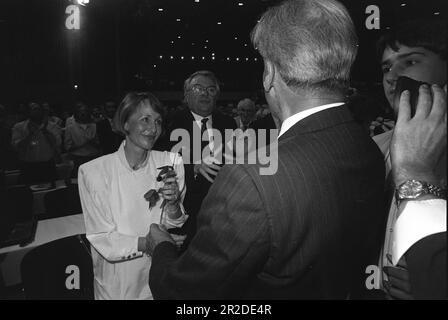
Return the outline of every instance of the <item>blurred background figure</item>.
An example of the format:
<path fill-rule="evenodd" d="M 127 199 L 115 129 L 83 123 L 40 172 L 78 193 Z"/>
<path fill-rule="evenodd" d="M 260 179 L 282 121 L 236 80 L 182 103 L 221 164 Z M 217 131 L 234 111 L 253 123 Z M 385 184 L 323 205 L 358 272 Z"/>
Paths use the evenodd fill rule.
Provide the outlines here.
<path fill-rule="evenodd" d="M 256 118 L 259 119 L 263 118 L 264 117 L 269 114 L 270 114 L 270 111 L 268 105 L 265 103 L 260 105 L 260 109 L 256 111 Z"/>
<path fill-rule="evenodd" d="M 247 98 L 242 100 L 238 102 L 237 108 L 238 116 L 236 117 L 235 118 L 238 128 L 242 129 L 243 131 L 246 130 L 255 119 L 255 114 L 256 112 L 255 103 L 251 100 Z"/>
<path fill-rule="evenodd" d="M 30 103 L 29 108 L 29 115 L 27 120 L 17 123 L 12 129 L 12 134 L 11 143 L 18 154 L 18 158 L 20 162 L 21 174 L 20 181 L 23 183 L 33 183 L 54 181 L 56 177 L 56 160 L 59 156 L 59 149 L 61 145 L 61 130 L 54 122 L 49 122 L 44 110 L 38 103 Z"/>
<path fill-rule="evenodd" d="M 65 138 L 64 143 L 65 149 L 68 153 L 70 158 L 74 163 L 74 167 L 72 173 L 72 177 L 77 177 L 77 172 L 80 165 L 91 160 L 92 160 L 100 155 L 100 151 L 99 142 L 97 136 L 97 128 L 95 123 L 93 122 L 89 108 L 84 103 L 78 103 L 75 108 L 74 118 L 74 122 L 67 125 L 65 131 Z"/>
<path fill-rule="evenodd" d="M 92 119 L 94 123 L 98 123 L 103 120 L 104 120 L 103 111 L 102 113 L 103 107 L 104 106 L 96 106 L 92 108 Z"/>
<path fill-rule="evenodd" d="M 55 111 L 53 107 L 47 102 L 43 102 L 42 105 L 42 107 L 45 113 L 48 118 L 48 121 L 53 123 L 60 127 L 61 128 L 63 127 L 63 123 L 62 119 L 57 116 Z"/>

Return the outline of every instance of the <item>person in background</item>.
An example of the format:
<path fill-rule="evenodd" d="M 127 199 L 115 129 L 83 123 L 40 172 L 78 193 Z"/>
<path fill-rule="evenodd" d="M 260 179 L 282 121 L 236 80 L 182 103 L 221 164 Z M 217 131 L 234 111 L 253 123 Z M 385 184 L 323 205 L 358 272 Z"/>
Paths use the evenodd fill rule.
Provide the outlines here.
<path fill-rule="evenodd" d="M 55 111 L 53 107 L 47 102 L 43 102 L 45 103 L 42 103 L 42 107 L 44 110 L 48 118 L 48 121 L 53 123 L 60 127 L 61 129 L 63 126 L 63 121 L 57 116 Z"/>
<path fill-rule="evenodd" d="M 437 19 L 425 20 L 420 19 L 403 23 L 389 33 L 382 37 L 378 42 L 378 53 L 381 58 L 381 65 L 383 73 L 383 89 L 389 103 L 397 114 L 399 106 L 395 99 L 397 79 L 401 76 L 406 76 L 415 80 L 425 82 L 430 85 L 435 84 L 441 87 L 447 83 L 446 61 L 447 57 L 447 46 L 446 41 L 447 27 L 445 22 Z M 381 272 L 382 279 L 381 284 L 388 283 L 388 271 L 394 269 L 388 268 L 393 266 L 390 257 L 393 246 L 393 226 L 397 221 L 399 214 L 397 203 L 393 200 L 396 187 L 391 174 L 390 144 L 394 129 L 372 137 L 383 153 L 386 166 L 386 185 L 387 201 L 384 208 L 388 213 L 388 217 L 383 247 L 379 260 L 379 266 L 385 272 Z M 445 152 L 432 169 L 438 181 L 433 184 L 445 188 L 447 183 L 446 168 L 446 149 Z M 390 295 L 386 287 L 382 287 L 386 294 Z M 420 89 L 420 94 L 422 89 L 430 91 L 429 87 Z"/>
<path fill-rule="evenodd" d="M 185 202 L 185 206 L 190 217 L 184 227 L 184 231 L 188 234 L 185 244 L 188 245 L 189 241 L 193 236 L 196 230 L 196 216 L 201 206 L 202 202 L 209 190 L 224 161 L 213 157 L 203 157 L 202 152 L 207 145 L 213 153 L 217 151 L 219 142 L 223 146 L 225 142 L 223 141 L 214 140 L 212 129 L 218 130 L 224 139 L 226 129 L 236 129 L 236 124 L 234 119 L 217 111 L 216 105 L 220 92 L 220 88 L 218 80 L 212 71 L 197 71 L 189 76 L 184 83 L 184 99 L 189 109 L 179 112 L 172 120 L 165 136 L 165 139 L 169 140 L 171 133 L 177 129 L 184 129 L 189 133 L 190 139 L 189 150 L 190 157 L 185 167 L 185 172 L 187 191 Z M 181 140 L 176 141 L 165 141 L 166 150 L 169 150 Z M 194 155 L 194 144 L 200 146 L 200 154 Z M 195 140 L 194 130 L 197 130 L 199 140 Z M 206 141 L 201 139 L 201 134 L 205 137 Z"/>
<path fill-rule="evenodd" d="M 396 198 L 399 214 L 393 226 L 393 244 L 391 254 L 391 266 L 387 267 L 388 280 L 384 283 L 389 297 L 401 299 L 447 299 L 447 227 L 446 200 L 447 192 L 446 188 L 440 184 L 440 177 L 435 174 L 434 169 L 446 152 L 447 142 L 447 101 L 446 84 L 444 91 L 439 85 L 434 85 L 430 88 L 421 87 L 419 93 L 419 100 L 415 116 L 411 117 L 410 111 L 409 92 L 404 92 L 401 96 L 398 113 L 398 118 L 391 142 L 390 150 L 393 180 L 396 187 Z"/>
<path fill-rule="evenodd" d="M 103 154 L 109 154 L 117 151 L 120 145 L 124 138 L 124 136 L 115 129 L 113 120 L 115 113 L 117 109 L 116 105 L 113 101 L 109 101 L 105 103 L 104 110 L 104 119 L 103 119 L 97 123 L 97 132 L 99 141 Z"/>
<path fill-rule="evenodd" d="M 102 106 L 96 106 L 92 108 L 92 118 L 93 122 L 97 124 L 101 121 L 104 120 L 104 117 L 102 112 L 103 108 Z"/>
<path fill-rule="evenodd" d="M 248 128 L 255 119 L 255 112 L 256 114 L 255 104 L 252 100 L 248 99 L 244 99 L 240 101 L 239 100 L 237 107 L 238 112 L 238 116 L 235 119 L 238 128 L 242 129 L 244 131 Z"/>
<path fill-rule="evenodd" d="M 23 183 L 34 183 L 55 181 L 56 177 L 56 159 L 59 157 L 61 144 L 61 130 L 56 124 L 49 122 L 42 107 L 38 104 L 33 102 L 29 104 L 29 116 L 27 120 L 17 123 L 12 129 L 11 143 L 17 153 L 20 164 L 21 173 L 20 180 Z"/>
<path fill-rule="evenodd" d="M 0 170 L 4 175 L 5 170 L 9 169 L 14 167 L 16 158 L 13 150 L 11 144 L 11 128 L 8 127 L 7 120 L 7 111 L 5 107 L 0 104 L 0 151 L 1 149 L 0 156 Z"/>
<path fill-rule="evenodd" d="M 78 103 L 75 108 L 74 119 L 76 120 L 65 128 L 64 144 L 65 148 L 74 164 L 72 176 L 76 178 L 79 166 L 99 156 L 100 154 L 99 142 L 98 142 L 96 125 L 92 120 L 89 108 L 84 103 Z"/>
<path fill-rule="evenodd" d="M 162 120 L 165 113 L 158 99 L 150 93 L 140 93 L 132 92 L 127 94 L 119 106 L 114 120 L 115 127 L 127 137 L 117 151 L 82 165 L 79 170 L 79 190 L 85 221 L 86 235 L 92 246 L 91 250 L 94 269 L 94 287 L 95 299 L 152 299 L 152 294 L 148 284 L 151 257 L 146 255 L 148 248 L 147 236 L 150 224 L 156 222 L 168 228 L 180 227 L 187 219 L 182 203 L 185 194 L 184 171 L 182 159 L 178 154 L 151 150 L 162 132 Z M 176 174 L 175 178 L 164 176 L 160 182 L 156 178 L 164 166 L 172 166 Z M 152 189 L 157 190 L 158 198 L 151 206 L 144 195 Z M 183 241 L 184 237 L 173 236 L 179 241 Z"/>

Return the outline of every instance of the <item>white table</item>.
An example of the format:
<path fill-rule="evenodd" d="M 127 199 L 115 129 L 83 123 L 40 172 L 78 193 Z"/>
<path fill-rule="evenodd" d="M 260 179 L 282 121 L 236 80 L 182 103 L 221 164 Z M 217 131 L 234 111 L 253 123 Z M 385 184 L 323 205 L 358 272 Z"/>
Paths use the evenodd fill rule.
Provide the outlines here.
<path fill-rule="evenodd" d="M 85 229 L 84 218 L 82 214 L 67 216 L 63 217 L 39 221 L 38 222 L 35 239 L 32 243 L 24 247 L 18 245 L 2 248 L 0 250 L 0 269 L 6 286 L 16 285 L 21 283 L 20 264 L 25 254 L 32 249 L 40 245 L 59 239 L 79 234 L 85 234 Z"/>

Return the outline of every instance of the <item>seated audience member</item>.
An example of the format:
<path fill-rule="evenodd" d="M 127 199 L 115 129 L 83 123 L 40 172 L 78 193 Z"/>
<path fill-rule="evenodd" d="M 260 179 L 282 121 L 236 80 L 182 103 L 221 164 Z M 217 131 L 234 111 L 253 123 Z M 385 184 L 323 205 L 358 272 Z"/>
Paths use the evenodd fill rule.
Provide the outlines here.
<path fill-rule="evenodd" d="M 200 209 L 197 232 L 186 251 L 179 257 L 173 238 L 156 224 L 151 225 L 149 236 L 149 252 L 152 256 L 149 284 L 155 297 L 159 299 L 346 299 L 365 286 L 365 268 L 377 258 L 380 243 L 379 234 L 384 216 L 380 213 L 384 183 L 384 165 L 381 153 L 370 137 L 354 120 L 344 101 L 344 93 L 349 82 L 350 69 L 356 57 L 357 39 L 353 22 L 344 6 L 335 0 L 289 0 L 275 6 L 264 13 L 252 34 L 253 43 L 263 57 L 264 69 L 262 83 L 271 112 L 280 125 L 278 148 L 271 156 L 278 156 L 278 165 L 269 172 L 260 173 L 261 164 L 225 165 L 218 174 Z"/>
<path fill-rule="evenodd" d="M 397 114 L 398 111 L 398 103 L 395 98 L 397 77 L 404 76 L 420 81 L 441 86 L 447 84 L 446 60 L 447 56 L 446 35 L 447 37 L 446 22 L 436 19 L 431 20 L 418 20 L 404 23 L 395 30 L 381 38 L 378 43 L 378 52 L 381 58 L 381 64 L 383 72 L 383 82 L 384 92 L 389 103 Z M 386 178 L 388 198 L 386 205 L 388 212 L 388 218 L 384 243 L 379 263 L 381 268 L 391 266 L 390 255 L 393 245 L 393 240 L 392 226 L 396 223 L 399 213 L 396 203 L 393 199 L 393 191 L 396 187 L 390 174 L 391 165 L 390 160 L 390 143 L 394 130 L 372 137 L 384 154 L 386 166 Z M 437 179 L 435 185 L 446 187 L 446 150 L 432 169 Z M 387 281 L 387 274 L 382 272 L 381 274 Z M 420 88 L 420 92 L 429 89 Z"/>
<path fill-rule="evenodd" d="M 59 149 L 61 145 L 61 130 L 56 124 L 49 122 L 42 107 L 36 103 L 30 103 L 29 108 L 29 116 L 27 120 L 17 123 L 12 129 L 12 134 L 11 143 L 17 152 L 20 163 L 21 174 L 20 181 L 23 183 L 32 183 L 54 181 L 56 178 L 56 168 L 55 163 L 56 159 L 59 155 Z"/>
<path fill-rule="evenodd" d="M 236 124 L 233 118 L 225 115 L 216 110 L 216 105 L 220 92 L 219 82 L 215 75 L 209 71 L 197 71 L 188 77 L 184 83 L 184 99 L 188 108 L 181 112 L 177 113 L 175 117 L 171 122 L 164 139 L 169 140 L 171 133 L 177 129 L 183 129 L 189 134 L 190 140 L 188 145 L 190 157 L 184 160 L 185 164 L 185 176 L 187 191 L 186 190 L 185 207 L 190 217 L 184 227 L 185 231 L 188 235 L 186 246 L 194 234 L 196 229 L 196 214 L 199 212 L 202 202 L 221 168 L 220 163 L 224 163 L 223 159 L 212 159 L 212 157 L 203 157 L 202 151 L 207 145 L 215 153 L 218 146 L 218 139 L 214 140 L 212 129 L 218 130 L 224 139 L 226 129 L 236 129 Z M 165 141 L 166 148 L 169 150 L 180 141 L 181 137 L 178 141 Z M 195 154 L 195 145 L 199 147 L 200 154 Z M 205 137 L 208 141 L 202 140 L 201 135 Z M 222 140 L 221 146 L 225 144 Z M 194 134 L 195 129 L 198 135 Z"/>
<path fill-rule="evenodd" d="M 115 129 L 114 125 L 113 120 L 116 110 L 116 106 L 114 102 L 108 100 L 104 107 L 104 119 L 103 119 L 97 123 L 97 133 L 99 141 L 103 154 L 107 154 L 112 153 L 117 151 L 120 145 L 124 138 L 124 136 Z"/>
<path fill-rule="evenodd" d="M 74 119 L 75 119 L 74 123 L 68 125 L 65 130 L 65 138 L 64 143 L 65 149 L 69 154 L 70 158 L 74 163 L 74 167 L 71 176 L 76 177 L 79 166 L 84 163 L 92 160 L 100 155 L 100 150 L 97 135 L 96 124 L 92 122 L 90 111 L 88 107 L 81 103 L 77 103 L 75 110 Z"/>
<path fill-rule="evenodd" d="M 398 205 L 398 219 L 393 223 L 391 261 L 393 267 L 385 267 L 389 278 L 385 285 L 387 292 L 392 298 L 413 299 L 447 299 L 447 239 L 446 188 L 440 184 L 440 177 L 434 174 L 434 169 L 446 152 L 447 140 L 447 123 L 446 86 L 444 91 L 440 86 L 434 85 L 430 88 L 421 88 L 418 106 L 415 116 L 411 118 L 409 99 L 409 92 L 402 94 L 400 103 L 397 123 L 394 132 L 390 148 L 393 181 L 396 187 L 396 198 Z"/>
<path fill-rule="evenodd" d="M 42 108 L 43 108 L 45 112 L 47 117 L 48 117 L 48 121 L 53 123 L 57 125 L 61 128 L 63 127 L 63 121 L 57 116 L 53 107 L 52 108 L 48 102 L 44 102 L 43 104 L 42 102 Z"/>
<path fill-rule="evenodd" d="M 255 114 L 256 110 L 255 108 L 255 104 L 252 100 L 248 99 L 244 99 L 240 101 L 239 102 L 237 106 L 238 114 L 238 115 L 235 119 L 238 128 L 242 129 L 244 131 L 248 128 L 255 119 Z"/>

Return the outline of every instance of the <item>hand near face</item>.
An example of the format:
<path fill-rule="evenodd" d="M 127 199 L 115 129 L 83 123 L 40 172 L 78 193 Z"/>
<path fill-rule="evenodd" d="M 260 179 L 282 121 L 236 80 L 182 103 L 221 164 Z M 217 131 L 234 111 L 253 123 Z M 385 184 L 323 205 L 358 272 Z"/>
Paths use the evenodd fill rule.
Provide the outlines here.
<path fill-rule="evenodd" d="M 36 134 L 39 129 L 39 125 L 38 125 L 35 123 L 31 121 L 29 121 L 27 127 L 30 134 L 31 135 Z"/>
<path fill-rule="evenodd" d="M 146 237 L 147 243 L 147 254 L 152 255 L 156 247 L 161 243 L 167 241 L 177 246 L 176 242 L 168 232 L 164 226 L 153 223 L 150 227 L 150 230 Z"/>
<path fill-rule="evenodd" d="M 441 157 L 446 150 L 447 122 L 446 85 L 445 90 L 435 84 L 430 88 L 427 86 L 420 86 L 418 102 L 415 116 L 411 119 L 410 114 L 409 91 L 403 92 L 400 100 L 398 117 L 390 148 L 392 165 L 392 172 L 396 186 L 409 179 L 422 180 L 437 185 L 440 183 L 435 176 L 434 171 Z M 430 90 L 432 89 L 433 97 L 431 97 Z"/>

